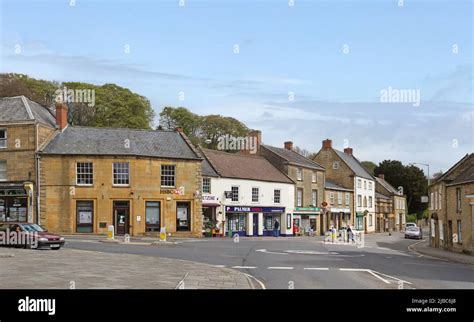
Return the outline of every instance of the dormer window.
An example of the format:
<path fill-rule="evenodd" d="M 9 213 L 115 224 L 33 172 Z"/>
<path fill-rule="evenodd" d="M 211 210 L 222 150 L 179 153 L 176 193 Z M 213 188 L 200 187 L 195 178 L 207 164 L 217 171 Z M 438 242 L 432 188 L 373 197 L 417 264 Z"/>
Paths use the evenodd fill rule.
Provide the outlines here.
<path fill-rule="evenodd" d="M 7 130 L 5 129 L 0 129 L 0 148 L 7 148 Z"/>

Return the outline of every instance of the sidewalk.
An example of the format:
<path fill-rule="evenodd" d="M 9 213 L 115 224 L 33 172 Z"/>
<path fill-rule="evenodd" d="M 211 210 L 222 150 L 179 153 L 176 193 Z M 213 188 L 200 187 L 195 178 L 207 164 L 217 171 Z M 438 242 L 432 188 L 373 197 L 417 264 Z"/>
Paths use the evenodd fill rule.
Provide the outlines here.
<path fill-rule="evenodd" d="M 410 244 L 409 249 L 413 250 L 421 254 L 433 257 L 438 259 L 457 262 L 461 263 L 474 265 L 474 257 L 466 254 L 456 252 L 448 251 L 441 249 L 430 247 L 428 244 L 428 240 L 423 240 L 419 242 L 411 245 Z"/>
<path fill-rule="evenodd" d="M 31 250 L 0 247 L 0 289 L 68 289 L 72 288 L 81 289 L 243 289 L 262 288 L 256 280 L 238 271 L 189 261 L 128 254 L 114 254 L 90 251 L 75 250 L 65 248 L 57 251 L 51 250 Z"/>

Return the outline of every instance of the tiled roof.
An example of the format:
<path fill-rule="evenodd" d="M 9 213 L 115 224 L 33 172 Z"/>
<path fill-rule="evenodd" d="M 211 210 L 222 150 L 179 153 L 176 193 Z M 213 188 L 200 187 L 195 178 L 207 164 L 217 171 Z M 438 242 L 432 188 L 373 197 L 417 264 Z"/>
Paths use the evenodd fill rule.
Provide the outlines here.
<path fill-rule="evenodd" d="M 379 184 L 383 187 L 389 192 L 394 194 L 398 194 L 398 190 L 396 189 L 389 183 L 385 180 L 378 177 L 375 177 L 377 184 Z"/>
<path fill-rule="evenodd" d="M 292 150 L 285 149 L 283 148 L 279 148 L 267 145 L 262 145 L 261 147 L 266 149 L 278 155 L 285 160 L 290 164 L 296 165 L 317 170 L 325 170 L 324 167 L 314 161 L 309 159 L 298 153 Z"/>
<path fill-rule="evenodd" d="M 357 176 L 371 180 L 374 180 L 374 176 L 373 178 L 367 171 L 353 155 L 350 155 L 338 150 L 334 149 L 334 150 L 337 154 L 349 167 L 355 174 Z"/>
<path fill-rule="evenodd" d="M 271 163 L 261 156 L 250 156 L 207 149 L 203 149 L 205 157 L 209 159 L 217 172 L 221 177 L 230 178 L 264 181 L 287 183 L 293 183 L 293 181 L 277 169 Z"/>
<path fill-rule="evenodd" d="M 55 118 L 50 110 L 24 96 L 16 96 L 14 97 L 6 97 L 0 98 L 0 122 L 7 122 L 36 121 L 52 127 L 56 126 Z"/>
<path fill-rule="evenodd" d="M 177 132 L 153 130 L 142 130 L 118 128 L 103 128 L 81 127 L 68 126 L 62 132 L 57 134 L 42 151 L 43 154 L 82 155 L 130 155 L 137 156 L 158 157 L 176 159 L 201 159 L 193 149 L 187 144 L 185 139 Z"/>
<path fill-rule="evenodd" d="M 326 180 L 325 183 L 325 188 L 327 189 L 334 190 L 338 190 L 353 191 L 353 189 L 349 189 L 341 186 L 331 181 Z"/>

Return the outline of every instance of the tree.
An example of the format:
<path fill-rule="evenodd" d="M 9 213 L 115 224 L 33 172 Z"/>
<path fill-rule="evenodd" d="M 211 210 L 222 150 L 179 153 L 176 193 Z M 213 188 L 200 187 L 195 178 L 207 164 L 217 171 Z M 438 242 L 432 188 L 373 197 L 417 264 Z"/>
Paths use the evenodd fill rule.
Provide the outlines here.
<path fill-rule="evenodd" d="M 376 164 L 370 161 L 362 161 L 361 163 L 364 168 L 372 175 L 374 175 L 374 171 L 377 166 Z"/>
<path fill-rule="evenodd" d="M 208 115 L 203 117 L 202 116 L 202 121 L 200 135 L 201 141 L 200 139 L 201 144 L 205 143 L 205 147 L 206 146 L 212 149 L 217 149 L 218 141 L 222 136 L 228 135 L 234 137 L 240 137 L 248 135 L 249 129 L 245 125 L 236 119 L 231 117 L 226 117 L 219 115 Z M 206 143 L 206 140 L 209 140 L 209 143 Z"/>

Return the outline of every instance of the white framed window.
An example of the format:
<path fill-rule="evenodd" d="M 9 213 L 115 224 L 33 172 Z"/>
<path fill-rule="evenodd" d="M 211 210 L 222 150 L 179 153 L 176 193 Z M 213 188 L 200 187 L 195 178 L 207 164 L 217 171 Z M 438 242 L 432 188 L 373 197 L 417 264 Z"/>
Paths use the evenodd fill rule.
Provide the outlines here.
<path fill-rule="evenodd" d="M 303 205 L 303 189 L 299 189 L 301 188 L 297 189 L 297 207 L 302 207 Z"/>
<path fill-rule="evenodd" d="M 317 174 L 314 170 L 312 173 L 312 182 L 315 183 L 317 182 Z"/>
<path fill-rule="evenodd" d="M 0 148 L 7 148 L 7 130 L 5 129 L 0 129 Z"/>
<path fill-rule="evenodd" d="M 333 164 L 333 169 L 335 170 L 339 169 L 339 161 L 334 161 Z"/>
<path fill-rule="evenodd" d="M 230 199 L 234 202 L 238 202 L 239 200 L 239 187 L 237 186 L 233 186 L 231 187 L 232 195 L 232 199 Z"/>
<path fill-rule="evenodd" d="M 7 181 L 7 162 L 4 160 L 0 160 L 0 181 Z"/>
<path fill-rule="evenodd" d="M 76 165 L 76 184 L 79 185 L 93 185 L 93 163 L 91 162 L 77 162 Z"/>
<path fill-rule="evenodd" d="M 303 170 L 301 168 L 297 168 L 297 179 L 298 181 L 302 181 L 303 179 Z"/>
<path fill-rule="evenodd" d="M 371 214 L 369 214 L 369 226 L 373 226 L 373 215 Z"/>
<path fill-rule="evenodd" d="M 363 201 L 363 206 L 366 207 L 367 207 L 367 198 L 368 197 L 364 196 Z"/>
<path fill-rule="evenodd" d="M 370 195 L 369 197 L 369 208 L 371 208 L 373 204 L 373 199 Z"/>
<path fill-rule="evenodd" d="M 257 187 L 252 187 L 252 202 L 259 202 L 259 188 Z"/>
<path fill-rule="evenodd" d="M 350 195 L 349 193 L 345 193 L 345 205 L 348 206 L 350 205 Z"/>
<path fill-rule="evenodd" d="M 364 189 L 367 189 L 367 182 L 368 181 L 364 180 Z"/>
<path fill-rule="evenodd" d="M 362 197 L 361 195 L 357 195 L 357 205 L 358 207 L 362 207 Z"/>
<path fill-rule="evenodd" d="M 330 192 L 330 204 L 333 205 L 334 205 L 335 199 L 334 192 Z"/>
<path fill-rule="evenodd" d="M 317 198 L 317 190 L 312 190 L 312 203 L 313 207 L 317 207 L 318 203 Z"/>
<path fill-rule="evenodd" d="M 438 209 L 438 204 L 439 206 L 438 201 L 438 192 L 435 192 L 434 195 L 434 208 L 433 208 L 434 210 Z"/>
<path fill-rule="evenodd" d="M 123 186 L 127 186 L 130 184 L 129 173 L 129 163 L 127 162 L 116 162 L 118 163 L 113 163 L 113 185 Z"/>
<path fill-rule="evenodd" d="M 430 194 L 430 210 L 434 210 L 434 194 L 432 191 Z"/>
<path fill-rule="evenodd" d="M 211 193 L 211 180 L 212 179 L 204 177 L 206 178 L 203 178 L 203 180 L 202 189 L 203 193 Z"/>
<path fill-rule="evenodd" d="M 274 192 L 274 199 L 273 197 L 274 203 L 279 204 L 281 201 L 281 190 L 277 189 L 275 189 Z"/>
<path fill-rule="evenodd" d="M 341 192 L 336 193 L 339 195 L 337 197 L 338 201 L 338 205 L 342 205 L 343 199 L 343 193 Z"/>
<path fill-rule="evenodd" d="M 442 208 L 442 193 L 440 188 L 438 198 L 439 205 L 438 203 L 438 209 L 441 210 Z"/>
<path fill-rule="evenodd" d="M 175 187 L 176 185 L 176 180 L 175 165 L 161 165 L 161 186 L 164 187 Z"/>
<path fill-rule="evenodd" d="M 362 187 L 362 183 L 361 179 L 357 179 L 357 187 L 360 188 Z"/>
<path fill-rule="evenodd" d="M 372 191 L 373 185 L 371 181 L 370 180 L 368 186 L 370 191 L 371 189 Z"/>

